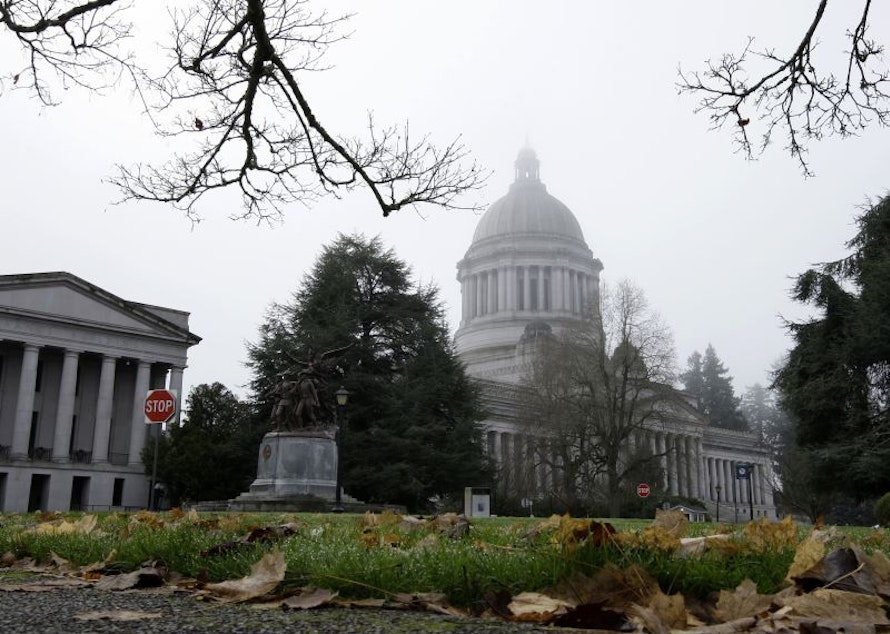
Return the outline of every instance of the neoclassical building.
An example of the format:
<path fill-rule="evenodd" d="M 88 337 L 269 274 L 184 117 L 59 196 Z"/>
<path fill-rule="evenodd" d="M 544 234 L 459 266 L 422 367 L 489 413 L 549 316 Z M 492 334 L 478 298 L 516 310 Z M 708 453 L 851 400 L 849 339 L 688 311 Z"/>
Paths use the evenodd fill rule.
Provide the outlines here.
<path fill-rule="evenodd" d="M 557 336 L 568 324 L 582 319 L 584 311 L 597 308 L 602 265 L 588 246 L 577 218 L 567 206 L 548 193 L 540 178 L 540 165 L 533 149 L 521 149 L 515 164 L 515 179 L 507 194 L 493 203 L 479 221 L 470 246 L 457 267 L 462 296 L 462 318 L 455 336 L 455 346 L 469 373 L 481 386 L 489 417 L 484 422 L 488 451 L 498 464 L 503 483 L 519 473 L 548 432 L 529 433 L 528 427 L 519 425 L 517 413 L 518 395 L 530 354 L 534 354 L 534 338 L 542 329 Z M 768 456 L 753 434 L 713 427 L 682 393 L 678 392 L 676 402 L 655 422 L 647 422 L 627 440 L 632 448 L 645 443 L 654 455 L 660 455 L 664 481 L 656 484 L 672 494 L 699 499 L 715 514 L 719 494 L 723 510 L 720 519 L 747 518 L 752 505 L 756 516 L 775 517 Z M 535 467 L 534 481 L 536 492 L 545 494 L 554 477 L 541 467 Z M 735 480 L 736 465 L 754 465 L 750 497 L 747 482 Z"/>
<path fill-rule="evenodd" d="M 180 395 L 188 348 L 201 340 L 188 329 L 188 312 L 126 301 L 71 274 L 59 272 L 0 276 L 0 511 L 124 509 L 146 507 L 149 497 L 149 485 L 140 456 L 148 434 L 143 409 L 147 390 L 168 387 Z"/>

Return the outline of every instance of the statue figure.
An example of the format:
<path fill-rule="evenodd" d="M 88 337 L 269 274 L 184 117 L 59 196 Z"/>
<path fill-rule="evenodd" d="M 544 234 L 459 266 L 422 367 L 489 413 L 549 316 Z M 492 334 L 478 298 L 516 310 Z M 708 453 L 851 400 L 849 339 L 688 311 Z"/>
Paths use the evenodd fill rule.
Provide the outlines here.
<path fill-rule="evenodd" d="M 318 394 L 318 390 L 316 386 L 317 377 L 314 368 L 314 364 L 310 363 L 309 367 L 299 373 L 297 382 L 299 399 L 295 411 L 295 423 L 297 428 L 308 427 L 308 426 L 317 427 L 317 422 L 316 409 L 321 407 Z"/>
<path fill-rule="evenodd" d="M 277 431 L 283 431 L 291 428 L 290 421 L 293 409 L 294 401 L 298 388 L 297 382 L 289 380 L 284 372 L 279 375 L 279 382 L 275 385 L 270 394 L 277 398 L 272 414 L 272 421 Z"/>
<path fill-rule="evenodd" d="M 283 378 L 296 367 L 279 375 L 282 379 L 273 392 L 278 398 L 272 417 L 278 430 L 306 428 L 316 428 L 322 425 L 335 423 L 335 415 L 330 403 L 327 385 L 327 378 L 336 372 L 343 373 L 339 365 L 339 354 L 352 347 L 351 345 L 327 351 L 318 356 L 311 348 L 306 361 L 296 360 L 296 364 L 303 367 L 297 374 L 296 381 Z"/>

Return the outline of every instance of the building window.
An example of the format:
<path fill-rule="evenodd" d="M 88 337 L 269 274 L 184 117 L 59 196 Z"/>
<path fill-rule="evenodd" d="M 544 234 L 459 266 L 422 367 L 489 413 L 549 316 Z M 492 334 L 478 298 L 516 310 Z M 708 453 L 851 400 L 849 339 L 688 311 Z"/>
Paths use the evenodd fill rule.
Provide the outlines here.
<path fill-rule="evenodd" d="M 115 478 L 113 484 L 113 489 L 112 506 L 117 507 L 122 506 L 123 494 L 124 488 L 124 484 L 125 480 L 122 478 Z"/>
<path fill-rule="evenodd" d="M 29 495 L 28 508 L 28 512 L 33 512 L 43 510 L 47 510 L 48 502 L 48 498 L 49 482 L 50 476 L 45 474 L 34 474 L 31 478 L 31 485 Z"/>
<path fill-rule="evenodd" d="M 39 393 L 41 391 L 43 375 L 43 360 L 38 360 L 36 371 L 35 384 L 35 392 Z"/>
<path fill-rule="evenodd" d="M 72 488 L 69 509 L 72 511 L 82 511 L 87 510 L 87 503 L 90 478 L 83 476 L 74 476 L 72 483 Z"/>

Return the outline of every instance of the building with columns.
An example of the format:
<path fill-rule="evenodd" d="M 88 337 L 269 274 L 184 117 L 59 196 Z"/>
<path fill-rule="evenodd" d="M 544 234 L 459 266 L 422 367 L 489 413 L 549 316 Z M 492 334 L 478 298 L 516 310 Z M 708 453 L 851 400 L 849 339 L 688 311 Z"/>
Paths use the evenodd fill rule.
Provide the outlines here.
<path fill-rule="evenodd" d="M 71 274 L 61 272 L 0 276 L 0 512 L 44 510 L 103 510 L 147 507 L 150 488 L 140 456 L 149 434 L 142 409 L 148 389 L 169 388 L 180 394 L 188 349 L 201 339 L 189 331 L 187 312 L 126 301 Z"/>
<path fill-rule="evenodd" d="M 489 417 L 483 423 L 489 452 L 499 467 L 499 485 L 507 490 L 547 440 L 547 429 L 534 434 L 519 424 L 517 414 L 521 381 L 527 371 L 528 355 L 534 353 L 534 338 L 543 333 L 558 336 L 568 324 L 579 321 L 587 310 L 598 310 L 601 264 L 587 244 L 578 220 L 569 208 L 549 193 L 540 178 L 540 165 L 533 149 L 523 148 L 515 163 L 515 179 L 507 194 L 491 204 L 478 223 L 471 244 L 457 267 L 462 296 L 462 315 L 454 344 L 469 373 L 480 385 Z M 768 454 L 753 434 L 712 427 L 706 416 L 696 410 L 687 396 L 677 390 L 675 401 L 660 414 L 658 421 L 648 421 L 628 440 L 631 450 L 644 444 L 660 459 L 663 482 L 653 484 L 672 495 L 698 499 L 715 515 L 719 496 L 722 520 L 747 519 L 753 506 L 755 516 L 775 517 Z M 538 465 L 531 479 L 535 495 L 545 496 L 555 477 Z M 735 478 L 737 465 L 753 465 L 750 483 Z"/>

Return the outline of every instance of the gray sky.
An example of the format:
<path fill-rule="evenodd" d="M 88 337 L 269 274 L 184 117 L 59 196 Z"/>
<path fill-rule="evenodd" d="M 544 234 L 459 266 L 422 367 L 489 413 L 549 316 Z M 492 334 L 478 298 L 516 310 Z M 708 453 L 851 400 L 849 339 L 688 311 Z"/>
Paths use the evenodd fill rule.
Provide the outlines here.
<path fill-rule="evenodd" d="M 743 48 L 748 34 L 783 51 L 794 46 L 809 21 L 816 2 L 755 0 L 746 3 L 688 2 L 533 2 L 525 0 L 422 2 L 415 0 L 341 0 L 324 3 L 333 11 L 356 11 L 353 37 L 330 50 L 331 70 L 306 79 L 305 91 L 322 123 L 343 134 L 361 131 L 368 108 L 380 122 L 411 121 L 412 128 L 444 143 L 459 134 L 480 162 L 494 172 L 484 193 L 467 201 L 492 202 L 507 192 L 516 154 L 527 138 L 540 158 L 542 181 L 576 214 L 607 281 L 635 280 L 673 330 L 680 368 L 690 353 L 712 343 L 735 379 L 737 394 L 755 382 L 767 382 L 767 372 L 789 345 L 779 316 L 798 317 L 806 313 L 787 299 L 792 277 L 814 263 L 843 256 L 859 204 L 886 192 L 890 147 L 888 131 L 872 128 L 859 138 L 814 145 L 809 158 L 817 176 L 807 180 L 778 144 L 756 163 L 733 153 L 728 132 L 710 132 L 705 117 L 693 115 L 694 100 L 676 93 L 677 67 L 701 68 L 704 59 Z M 283 224 L 272 227 L 228 220 L 239 204 L 235 191 L 214 198 L 196 227 L 174 209 L 145 203 L 112 206 L 117 193 L 103 181 L 114 165 L 162 155 L 166 142 L 156 140 L 138 105 L 125 92 L 105 98 L 72 90 L 63 93 L 64 105 L 46 110 L 26 94 L 7 88 L 0 99 L 3 128 L 0 157 L 0 274 L 66 270 L 126 299 L 190 311 L 192 330 L 204 340 L 191 351 L 185 387 L 218 380 L 242 395 L 247 381 L 245 342 L 254 340 L 269 303 L 287 300 L 324 246 L 340 232 L 378 235 L 412 266 L 418 278 L 441 286 L 452 331 L 459 323 L 460 295 L 455 266 L 468 247 L 479 216 L 470 212 L 402 211 L 384 220 L 367 192 L 290 209 Z M 832 35 L 823 36 L 822 54 L 837 64 L 844 30 L 855 25 L 855 2 L 830 4 Z M 890 5 L 873 8 L 874 36 L 890 43 Z M 12 53 L 6 33 L 0 47 L 4 74 Z"/>

